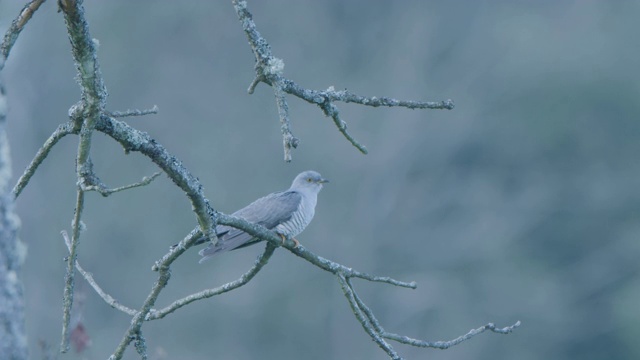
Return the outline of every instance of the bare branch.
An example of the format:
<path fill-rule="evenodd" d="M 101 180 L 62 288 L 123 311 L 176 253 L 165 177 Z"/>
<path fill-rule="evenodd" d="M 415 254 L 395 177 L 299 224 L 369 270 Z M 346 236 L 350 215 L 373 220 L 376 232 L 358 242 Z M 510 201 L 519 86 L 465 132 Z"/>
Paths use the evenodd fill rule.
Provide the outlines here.
<path fill-rule="evenodd" d="M 297 246 L 293 241 L 288 240 L 285 244 L 281 244 L 281 238 L 273 232 L 259 225 L 249 223 L 239 218 L 219 213 L 218 218 L 220 224 L 234 227 L 244 231 L 256 237 L 267 241 L 274 246 L 282 246 L 294 254 L 306 260 L 316 266 L 335 275 L 338 279 L 345 295 L 356 317 L 365 330 L 380 347 L 393 359 L 400 359 L 400 357 L 384 339 L 385 338 L 413 346 L 438 348 L 443 349 L 456 345 L 487 330 L 507 335 L 520 325 L 520 321 L 509 327 L 498 329 L 492 324 L 485 325 L 453 340 L 445 342 L 441 341 L 431 342 L 413 339 L 408 337 L 386 332 L 375 317 L 373 313 L 359 297 L 353 288 L 349 278 L 358 278 L 374 282 L 381 282 L 397 286 L 416 289 L 416 282 L 403 282 L 387 277 L 380 277 L 357 271 L 319 256 L 307 250 L 301 245 Z"/>
<path fill-rule="evenodd" d="M 255 276 L 268 262 L 277 247 L 268 241 L 265 248 L 265 249 L 261 255 L 256 260 L 252 268 L 251 268 L 238 279 L 218 287 L 204 290 L 175 301 L 168 306 L 160 310 L 151 311 L 146 320 L 154 320 L 163 318 L 169 314 L 184 306 L 196 301 L 208 298 L 225 293 L 240 287 L 246 284 L 255 277 Z"/>
<path fill-rule="evenodd" d="M 69 326 L 71 310 L 73 305 L 74 289 L 75 262 L 77 261 L 77 249 L 82 225 L 81 222 L 81 217 L 84 205 L 84 191 L 78 189 L 77 192 L 76 206 L 72 223 L 72 237 L 69 249 L 69 255 L 67 258 L 67 266 L 65 278 L 65 284 L 63 294 L 63 314 L 62 337 L 60 348 L 61 353 L 66 353 L 69 349 Z"/>
<path fill-rule="evenodd" d="M 170 263 L 174 261 L 188 249 L 195 244 L 198 240 L 203 238 L 204 236 L 199 228 L 195 228 L 176 246 L 171 247 L 170 251 L 162 257 L 162 258 L 155 262 L 151 269 L 153 271 L 159 271 L 163 264 Z"/>
<path fill-rule="evenodd" d="M 90 38 L 88 25 L 85 19 L 81 0 L 60 0 L 58 3 L 63 13 L 72 49 L 72 53 L 79 77 L 82 94 L 82 117 L 83 121 L 80 132 L 76 161 L 76 168 L 78 183 L 76 206 L 72 224 L 72 237 L 67 266 L 63 299 L 63 323 L 61 347 L 61 352 L 67 352 L 69 348 L 68 330 L 70 311 L 73 304 L 74 272 L 80 233 L 80 226 L 84 203 L 84 192 L 82 185 L 87 177 L 93 175 L 91 167 L 90 152 L 93 132 L 106 103 L 106 89 L 104 85 L 96 55 L 96 42 Z"/>
<path fill-rule="evenodd" d="M 32 0 L 24 6 L 19 15 L 12 21 L 11 25 L 5 34 L 2 43 L 0 46 L 0 71 L 2 70 L 12 48 L 20 33 L 26 24 L 31 18 L 45 0 Z"/>
<path fill-rule="evenodd" d="M 97 130 L 109 136 L 121 144 L 124 148 L 125 152 L 134 151 L 140 152 L 146 156 L 159 166 L 175 184 L 183 190 L 191 202 L 193 210 L 196 215 L 200 228 L 208 239 L 213 241 L 217 241 L 215 230 L 215 225 L 216 213 L 206 198 L 201 184 L 198 179 L 189 172 L 183 165 L 181 161 L 171 154 L 160 144 L 152 138 L 145 132 L 140 131 L 123 122 L 107 116 L 102 116 L 96 127 Z"/>
<path fill-rule="evenodd" d="M 85 279 L 102 299 L 110 306 L 131 316 L 133 316 L 138 312 L 135 310 L 127 307 L 121 304 L 114 298 L 103 290 L 98 284 L 93 277 L 92 274 L 83 269 L 79 262 L 76 259 L 75 266 L 78 271 Z M 71 241 L 66 231 L 62 230 L 61 233 L 65 241 L 65 243 L 69 251 L 71 250 Z"/>
<path fill-rule="evenodd" d="M 249 95 L 250 94 L 253 94 L 255 90 L 255 89 L 259 83 L 265 81 L 264 76 L 262 75 L 257 75 L 254 79 L 250 84 L 247 91 Z"/>
<path fill-rule="evenodd" d="M 347 125 L 339 116 L 339 109 L 330 101 L 328 101 L 319 105 L 323 111 L 325 115 L 332 118 L 335 124 L 339 130 L 347 140 L 363 154 L 368 154 L 368 151 L 365 146 L 357 142 L 347 131 Z"/>
<path fill-rule="evenodd" d="M 338 277 L 342 289 L 356 318 L 361 324 L 364 330 L 381 349 L 386 352 L 389 357 L 395 360 L 403 359 L 395 351 L 392 346 L 387 343 L 374 328 L 369 321 L 358 305 L 355 299 L 355 293 L 347 279 L 344 275 L 340 274 Z"/>
<path fill-rule="evenodd" d="M 141 110 L 137 109 L 132 109 L 134 110 L 129 109 L 122 112 L 119 111 L 111 112 L 106 111 L 105 114 L 114 118 L 123 117 L 142 116 L 152 114 L 157 114 L 159 110 L 156 104 L 150 109 L 145 109 Z"/>
<path fill-rule="evenodd" d="M 12 191 L 14 198 L 17 198 L 30 180 L 39 166 L 48 155 L 50 151 L 57 142 L 65 136 L 78 132 L 79 130 L 77 123 L 71 122 L 67 122 L 59 125 L 57 128 L 45 142 L 41 148 L 39 149 L 34 158 L 25 170 L 22 176 L 18 180 Z"/>
<path fill-rule="evenodd" d="M 291 133 L 288 105 L 285 96 L 279 83 L 273 86 L 281 125 L 281 131 L 283 136 L 284 158 L 285 162 L 290 162 L 292 160 L 291 153 L 291 148 L 297 148 L 299 143 L 299 139 L 293 136 L 292 131 Z"/>
<path fill-rule="evenodd" d="M 282 76 L 284 65 L 283 61 L 273 56 L 270 45 L 257 29 L 250 12 L 248 11 L 246 1 L 232 0 L 233 5 L 256 59 L 255 71 L 256 76 L 248 88 L 248 93 L 252 94 L 259 83 L 264 82 L 272 87 L 276 97 L 281 126 L 285 156 L 285 161 L 291 161 L 291 148 L 297 147 L 298 141 L 291 133 L 288 109 L 283 92 L 285 92 L 317 105 L 322 109 L 325 115 L 332 118 L 336 126 L 346 139 L 363 154 L 367 154 L 368 150 L 346 131 L 347 127 L 345 122 L 339 117 L 339 112 L 333 102 L 340 101 L 347 103 L 355 103 L 375 107 L 381 106 L 394 107 L 404 107 L 412 109 L 453 109 L 455 104 L 450 100 L 435 102 L 407 101 L 383 97 L 372 97 L 368 98 L 351 93 L 346 90 L 336 91 L 331 87 L 325 91 L 320 91 L 305 89 L 288 79 Z"/>
<path fill-rule="evenodd" d="M 153 310 L 152 308 L 162 290 L 166 285 L 171 275 L 170 266 L 176 259 L 198 239 L 202 237 L 202 233 L 197 229 L 188 234 L 179 245 L 171 249 L 171 251 L 155 264 L 153 270 L 159 271 L 159 277 L 145 301 L 139 312 L 135 312 L 129 328 L 118 346 L 109 359 L 114 360 L 121 359 L 126 349 L 131 342 L 135 340 L 136 348 L 140 354 L 138 347 L 142 324 L 146 321 L 160 319 L 191 302 L 221 294 L 242 286 L 247 283 L 265 266 L 277 246 L 268 243 L 263 253 L 257 260 L 253 267 L 238 280 L 228 283 L 220 287 L 203 291 L 186 297 L 176 301 L 164 309 L 158 310 Z"/>
<path fill-rule="evenodd" d="M 100 182 L 90 185 L 83 186 L 83 191 L 95 191 L 106 197 L 114 193 L 134 188 L 148 185 L 156 178 L 162 173 L 156 172 L 149 177 L 145 177 L 139 182 L 111 189 L 107 188 L 105 185 Z"/>
<path fill-rule="evenodd" d="M 415 289 L 417 286 L 415 282 L 403 282 L 387 277 L 380 277 L 357 271 L 345 266 L 317 255 L 306 249 L 301 245 L 297 245 L 289 239 L 283 244 L 281 238 L 274 232 L 267 229 L 260 225 L 250 223 L 240 218 L 235 217 L 222 213 L 218 213 L 218 223 L 236 228 L 246 232 L 257 238 L 268 241 L 276 246 L 282 246 L 297 256 L 302 258 L 321 269 L 336 275 L 341 274 L 347 277 L 353 277 L 374 282 L 380 282 L 402 287 Z M 190 235 L 197 231 L 195 228 Z"/>
<path fill-rule="evenodd" d="M 365 97 L 354 94 L 346 90 L 336 91 L 332 86 L 322 93 L 329 101 L 339 101 L 347 103 L 356 103 L 362 105 L 376 107 L 384 106 L 385 107 L 404 107 L 410 109 L 443 109 L 452 110 L 455 106 L 451 99 L 437 102 L 432 102 L 412 101 L 398 100 L 386 97 Z"/>
<path fill-rule="evenodd" d="M 135 334 L 134 348 L 135 346 L 136 351 L 140 356 L 142 360 L 147 360 L 148 358 L 147 351 L 146 340 L 142 334 L 141 330 Z"/>
<path fill-rule="evenodd" d="M 132 340 L 137 340 L 141 327 L 147 316 L 151 310 L 160 293 L 168 282 L 171 276 L 171 272 L 169 266 L 173 260 L 160 265 L 158 279 L 154 284 L 151 291 L 145 300 L 141 308 L 132 319 L 130 327 L 125 333 L 123 338 L 112 355 L 109 358 L 109 360 L 116 360 L 121 359 L 126 349 Z"/>
<path fill-rule="evenodd" d="M 452 340 L 431 342 L 414 339 L 408 337 L 386 332 L 383 333 L 383 337 L 406 344 L 418 347 L 424 347 L 442 349 L 447 349 L 486 331 L 489 330 L 495 333 L 504 334 L 508 334 L 521 325 L 521 321 L 517 321 L 516 323 L 510 326 L 502 328 L 496 328 L 494 324 L 490 323 L 479 328 L 470 330 L 468 333 Z"/>

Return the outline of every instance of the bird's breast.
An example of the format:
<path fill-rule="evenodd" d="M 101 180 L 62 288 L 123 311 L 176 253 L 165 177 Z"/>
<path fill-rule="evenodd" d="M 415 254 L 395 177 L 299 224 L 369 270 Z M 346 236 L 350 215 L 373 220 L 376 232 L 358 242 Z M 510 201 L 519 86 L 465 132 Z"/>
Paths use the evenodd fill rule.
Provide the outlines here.
<path fill-rule="evenodd" d="M 279 233 L 281 233 L 289 237 L 294 237 L 301 233 L 311 221 L 314 216 L 315 210 L 315 199 L 309 199 L 304 196 L 297 209 L 292 215 L 290 219 L 278 225 L 275 230 Z"/>

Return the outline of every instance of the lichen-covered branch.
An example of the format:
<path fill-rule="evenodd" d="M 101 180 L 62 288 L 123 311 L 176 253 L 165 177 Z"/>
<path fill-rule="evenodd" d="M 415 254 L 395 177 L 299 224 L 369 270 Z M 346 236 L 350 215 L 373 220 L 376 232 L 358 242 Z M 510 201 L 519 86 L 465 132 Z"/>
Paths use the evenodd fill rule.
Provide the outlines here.
<path fill-rule="evenodd" d="M 134 188 L 148 185 L 156 178 L 162 173 L 156 172 L 149 177 L 144 176 L 141 181 L 131 184 L 115 188 L 107 188 L 97 177 L 93 178 L 95 181 L 94 183 L 93 179 L 91 185 L 87 185 L 83 186 L 83 191 L 95 191 L 106 197 L 114 193 L 123 191 Z"/>
<path fill-rule="evenodd" d="M 84 206 L 84 191 L 79 189 L 77 192 L 76 203 L 73 220 L 72 221 L 72 236 L 69 251 L 69 255 L 66 259 L 67 263 L 67 267 L 65 277 L 65 284 L 63 292 L 63 313 L 62 338 L 60 348 L 62 353 L 69 351 L 69 326 L 71 315 L 71 310 L 73 305 L 74 289 L 75 262 L 77 261 L 77 249 L 82 226 L 81 217 Z"/>
<path fill-rule="evenodd" d="M 498 328 L 492 323 L 487 324 L 478 328 L 470 330 L 469 332 L 452 340 L 446 341 L 438 341 L 432 342 L 410 338 L 410 337 L 400 335 L 386 332 L 382 332 L 382 337 L 405 344 L 417 347 L 443 349 L 447 349 L 469 339 L 486 331 L 489 331 L 500 334 L 510 334 L 513 330 L 521 325 L 521 321 L 518 321 L 512 325 L 502 328 Z"/>
<path fill-rule="evenodd" d="M 182 307 L 190 303 L 222 294 L 231 291 L 244 285 L 254 278 L 257 273 L 266 265 L 276 249 L 276 246 L 269 242 L 267 242 L 265 249 L 261 255 L 256 260 L 253 266 L 238 279 L 218 287 L 204 290 L 175 301 L 163 309 L 151 311 L 146 320 L 153 320 L 160 319 Z"/>
<path fill-rule="evenodd" d="M 126 152 L 134 151 L 142 153 L 159 166 L 175 184 L 183 190 L 191 202 L 193 211 L 196 215 L 200 227 L 207 238 L 212 239 L 214 242 L 216 238 L 214 221 L 216 217 L 216 213 L 206 198 L 201 184 L 196 177 L 191 174 L 183 165 L 181 161 L 171 154 L 160 144 L 145 132 L 137 130 L 124 122 L 109 117 L 105 115 L 101 118 L 96 127 L 97 130 L 109 136 L 122 145 Z"/>
<path fill-rule="evenodd" d="M 109 358 L 109 360 L 121 360 L 125 350 L 132 341 L 138 339 L 141 329 L 142 324 L 156 302 L 157 298 L 168 282 L 171 276 L 170 263 L 162 263 L 158 270 L 159 274 L 158 279 L 154 284 L 151 290 L 139 311 L 134 315 L 129 328 L 114 352 Z"/>
<path fill-rule="evenodd" d="M 381 339 L 387 339 L 396 341 L 400 343 L 417 347 L 429 348 L 446 349 L 456 345 L 477 335 L 487 330 L 502 334 L 508 334 L 521 324 L 519 320 L 513 325 L 503 328 L 496 328 L 494 324 L 490 323 L 479 328 L 473 329 L 466 334 L 449 341 L 438 341 L 432 342 L 415 339 L 405 336 L 387 332 L 381 325 L 370 308 L 365 304 L 354 289 L 349 278 L 340 279 L 343 291 L 348 299 L 356 317 L 375 342 L 379 344 L 381 348 L 393 358 L 394 352 L 390 351 L 391 347 L 388 343 Z M 367 319 L 362 319 L 363 314 Z"/>
<path fill-rule="evenodd" d="M 120 117 L 124 117 L 143 116 L 151 114 L 157 114 L 159 110 L 156 104 L 150 109 L 145 109 L 141 110 L 137 109 L 129 109 L 125 111 L 106 112 L 107 115 L 115 118 Z"/>
<path fill-rule="evenodd" d="M 380 335 L 370 323 L 369 320 L 357 303 L 355 299 L 356 294 L 348 280 L 348 278 L 341 274 L 337 276 L 344 294 L 356 318 L 361 324 L 364 330 L 381 349 L 386 352 L 389 357 L 394 360 L 398 360 L 402 359 L 394 349 Z"/>
<path fill-rule="evenodd" d="M 45 0 L 32 0 L 25 5 L 18 16 L 13 20 L 9 28 L 5 34 L 2 42 L 0 45 L 0 70 L 1 72 L 12 48 L 20 33 L 26 24 L 31 18 Z"/>
<path fill-rule="evenodd" d="M 48 155 L 53 146 L 57 144 L 58 141 L 67 135 L 79 132 L 79 123 L 67 122 L 59 125 L 57 128 L 38 151 L 33 159 L 27 167 L 22 175 L 18 180 L 12 191 L 14 198 L 17 198 L 30 180 L 39 166 Z"/>
<path fill-rule="evenodd" d="M 332 118 L 336 126 L 346 139 L 363 154 L 368 154 L 366 147 L 358 142 L 354 137 L 347 132 L 347 125 L 339 116 L 339 111 L 334 102 L 339 101 L 347 103 L 355 103 L 375 107 L 381 106 L 394 107 L 403 107 L 411 109 L 453 109 L 455 104 L 450 100 L 435 102 L 429 102 L 398 100 L 386 97 L 365 97 L 351 93 L 346 90 L 336 91 L 331 87 L 325 91 L 320 91 L 305 89 L 283 76 L 284 61 L 273 56 L 270 45 L 257 29 L 251 13 L 247 10 L 247 3 L 243 0 L 233 0 L 232 3 L 256 59 L 255 71 L 256 75 L 248 89 L 248 93 L 252 94 L 259 83 L 264 82 L 272 87 L 275 95 L 281 124 L 281 129 L 283 137 L 284 157 L 287 162 L 291 161 L 291 149 L 297 147 L 299 140 L 292 135 L 290 128 L 290 120 L 288 114 L 288 107 L 284 93 L 288 93 L 320 107 L 325 115 Z"/>
<path fill-rule="evenodd" d="M 290 122 L 288 106 L 284 92 L 279 84 L 273 87 L 281 125 L 281 130 L 283 138 L 284 156 L 285 161 L 288 162 L 292 161 L 291 150 L 298 147 L 299 139 L 293 136 L 290 126 Z"/>
<path fill-rule="evenodd" d="M 121 304 L 115 299 L 110 295 L 104 291 L 94 279 L 92 274 L 83 269 L 79 262 L 76 259 L 75 266 L 78 271 L 85 279 L 96 292 L 108 305 L 129 315 L 133 316 L 137 313 L 136 310 L 127 307 Z M 67 232 L 63 230 L 61 234 L 69 251 L 71 251 L 72 244 Z"/>
<path fill-rule="evenodd" d="M 84 207 L 84 191 L 81 186 L 87 181 L 85 179 L 93 174 L 90 158 L 92 135 L 96 123 L 106 104 L 106 91 L 99 68 L 94 41 L 90 36 L 87 22 L 84 17 L 84 10 L 82 6 L 82 0 L 60 0 L 58 3 L 63 13 L 72 49 L 72 54 L 77 68 L 82 95 L 82 125 L 80 129 L 78 147 L 76 159 L 76 170 L 78 181 L 76 204 L 72 225 L 71 245 L 67 262 L 63 300 L 63 321 L 61 347 L 61 352 L 67 352 L 69 348 L 69 325 L 71 309 L 73 305 L 75 265 L 80 234 L 81 220 Z"/>

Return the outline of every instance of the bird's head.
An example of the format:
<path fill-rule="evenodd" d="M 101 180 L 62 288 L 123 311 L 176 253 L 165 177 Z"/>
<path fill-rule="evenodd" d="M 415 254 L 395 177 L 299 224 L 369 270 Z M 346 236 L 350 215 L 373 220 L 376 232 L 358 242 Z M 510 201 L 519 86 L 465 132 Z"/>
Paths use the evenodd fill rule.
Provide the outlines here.
<path fill-rule="evenodd" d="M 310 190 L 316 193 L 322 189 L 323 184 L 329 182 L 329 180 L 323 178 L 319 173 L 315 171 L 309 170 L 310 171 L 305 171 L 296 176 L 291 186 L 291 189 L 303 189 Z"/>

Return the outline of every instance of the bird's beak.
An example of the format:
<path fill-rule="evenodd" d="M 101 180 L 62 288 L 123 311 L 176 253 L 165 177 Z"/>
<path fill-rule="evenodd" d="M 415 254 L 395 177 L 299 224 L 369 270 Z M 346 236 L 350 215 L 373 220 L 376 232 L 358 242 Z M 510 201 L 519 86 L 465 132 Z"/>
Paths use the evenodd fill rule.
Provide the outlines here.
<path fill-rule="evenodd" d="M 321 184 L 326 183 L 327 183 L 331 182 L 327 179 L 322 178 L 317 182 Z"/>

